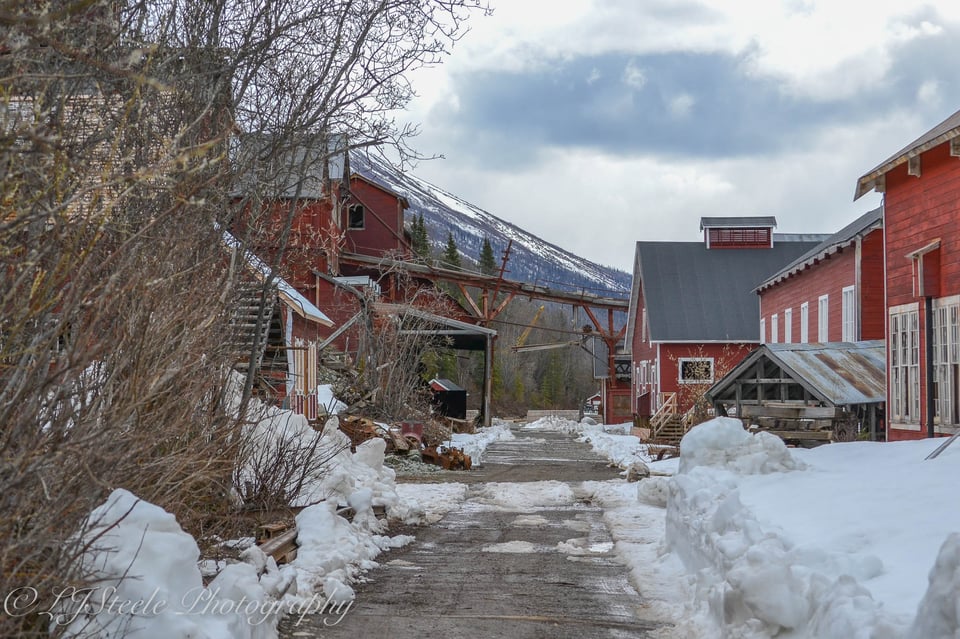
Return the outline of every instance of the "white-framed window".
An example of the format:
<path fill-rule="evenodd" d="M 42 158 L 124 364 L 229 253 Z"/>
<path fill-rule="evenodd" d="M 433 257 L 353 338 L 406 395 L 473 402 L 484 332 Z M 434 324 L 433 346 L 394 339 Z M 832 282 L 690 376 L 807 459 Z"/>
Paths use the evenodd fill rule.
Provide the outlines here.
<path fill-rule="evenodd" d="M 856 341 L 857 337 L 857 308 L 855 290 L 855 286 L 849 286 L 842 289 L 842 332 L 841 341 L 848 342 Z"/>
<path fill-rule="evenodd" d="M 829 295 L 823 295 L 818 298 L 818 342 L 824 343 L 829 341 Z"/>
<path fill-rule="evenodd" d="M 771 343 L 777 343 L 779 340 L 779 318 L 778 314 L 773 314 L 771 317 L 771 337 L 770 339 Z"/>
<path fill-rule="evenodd" d="M 800 343 L 809 343 L 809 302 L 803 302 L 800 307 Z"/>
<path fill-rule="evenodd" d="M 792 337 L 792 308 L 784 309 L 784 343 L 791 343 L 793 338 Z"/>
<path fill-rule="evenodd" d="M 920 414 L 919 348 L 919 324 L 917 303 L 890 308 L 889 312 L 890 366 L 890 395 L 888 402 L 891 420 L 895 423 L 918 423 Z"/>
<path fill-rule="evenodd" d="M 933 357 L 934 373 L 933 388 L 936 424 L 960 425 L 960 295 L 934 300 L 933 319 Z"/>
<path fill-rule="evenodd" d="M 678 361 L 678 371 L 679 383 L 683 384 L 708 383 L 713 383 L 714 379 L 714 358 L 680 358 Z"/>
<path fill-rule="evenodd" d="M 765 318 L 761 318 L 760 323 L 760 344 L 766 343 L 766 322 Z"/>

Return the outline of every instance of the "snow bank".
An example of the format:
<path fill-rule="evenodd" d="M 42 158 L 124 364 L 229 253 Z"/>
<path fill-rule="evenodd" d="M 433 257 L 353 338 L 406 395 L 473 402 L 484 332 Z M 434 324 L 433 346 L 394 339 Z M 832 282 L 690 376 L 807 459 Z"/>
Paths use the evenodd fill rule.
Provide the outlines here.
<path fill-rule="evenodd" d="M 623 430 L 619 427 L 614 427 L 614 431 L 619 430 L 621 434 L 609 432 L 612 428 L 601 425 L 594 426 L 581 424 L 582 431 L 578 441 L 590 444 L 594 451 L 606 457 L 614 464 L 623 469 L 642 464 L 649 460 L 648 447 L 640 442 L 638 437 L 627 434 L 622 434 Z"/>
<path fill-rule="evenodd" d="M 738 483 L 744 476 L 762 475 L 771 486 L 781 474 L 803 469 L 807 466 L 793 457 L 780 439 L 766 433 L 750 434 L 736 420 L 717 418 L 693 428 L 682 440 L 679 473 L 671 481 L 666 517 L 666 540 L 691 573 L 696 573 L 698 598 L 705 602 L 723 637 L 816 637 L 820 639 L 835 639 L 896 637 L 897 625 L 859 582 L 876 577 L 883 569 L 882 561 L 870 554 L 836 551 L 796 545 L 776 526 L 762 524 L 742 502 Z"/>
<path fill-rule="evenodd" d="M 276 637 L 278 616 L 283 607 L 278 598 L 291 581 L 292 573 L 287 569 L 282 571 L 271 561 L 249 554 L 251 562 L 229 565 L 205 588 L 198 565 L 199 550 L 194 539 L 182 530 L 173 515 L 154 505 L 141 500 L 126 490 L 119 489 L 89 515 L 83 538 L 90 545 L 77 568 L 84 581 L 92 586 L 89 596 L 61 602 L 60 621 L 68 625 L 66 636 L 95 636 L 107 639 L 129 636 L 162 637 L 173 639 L 270 639 Z"/>
<path fill-rule="evenodd" d="M 318 407 L 322 407 L 327 415 L 338 415 L 341 411 L 346 410 L 348 406 L 336 398 L 331 387 L 333 386 L 329 385 L 319 385 L 317 388 L 317 395 Z"/>
<path fill-rule="evenodd" d="M 470 456 L 473 464 L 478 464 L 482 462 L 483 453 L 492 442 L 500 440 L 511 440 L 515 439 L 508 422 L 496 421 L 489 427 L 477 429 L 475 434 L 455 433 L 451 436 L 450 445 L 461 449 L 464 453 Z"/>
<path fill-rule="evenodd" d="M 741 475 L 760 474 L 798 470 L 805 467 L 803 463 L 793 458 L 781 439 L 774 435 L 764 432 L 752 434 L 745 430 L 738 419 L 719 417 L 692 428 L 681 440 L 679 470 L 681 474 L 699 466 L 724 468 Z"/>

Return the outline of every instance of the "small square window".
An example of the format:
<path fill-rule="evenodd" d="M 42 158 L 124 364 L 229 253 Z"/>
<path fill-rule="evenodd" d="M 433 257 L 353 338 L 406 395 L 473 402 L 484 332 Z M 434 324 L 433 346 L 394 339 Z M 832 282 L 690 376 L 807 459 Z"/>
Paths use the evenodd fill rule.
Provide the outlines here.
<path fill-rule="evenodd" d="M 713 358 L 680 358 L 679 363 L 679 383 L 712 383 L 714 376 L 714 362 Z"/>
<path fill-rule="evenodd" d="M 365 228 L 365 211 L 363 205 L 356 204 L 349 207 L 348 212 L 348 229 L 361 229 Z"/>

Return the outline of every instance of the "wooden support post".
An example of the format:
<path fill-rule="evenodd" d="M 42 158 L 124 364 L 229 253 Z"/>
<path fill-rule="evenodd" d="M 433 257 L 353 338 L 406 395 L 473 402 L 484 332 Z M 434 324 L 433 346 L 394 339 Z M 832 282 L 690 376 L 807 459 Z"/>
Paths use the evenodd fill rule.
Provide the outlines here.
<path fill-rule="evenodd" d="M 491 409 L 492 386 L 494 346 L 494 336 L 487 334 L 485 348 L 484 371 L 483 389 L 482 406 L 482 422 L 484 427 L 490 427 L 492 422 Z"/>

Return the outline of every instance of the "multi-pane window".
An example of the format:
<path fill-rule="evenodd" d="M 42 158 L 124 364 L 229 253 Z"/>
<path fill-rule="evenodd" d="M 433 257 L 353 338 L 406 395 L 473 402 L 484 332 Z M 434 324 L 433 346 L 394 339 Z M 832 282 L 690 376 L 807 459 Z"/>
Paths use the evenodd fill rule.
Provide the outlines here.
<path fill-rule="evenodd" d="M 960 386 L 960 298 L 953 297 L 934 301 L 933 324 L 933 351 L 934 381 L 933 386 L 935 413 L 935 420 L 941 424 L 960 424 L 960 402 L 958 398 Z"/>
<path fill-rule="evenodd" d="M 766 343 L 766 320 L 761 317 L 760 324 L 760 343 Z"/>
<path fill-rule="evenodd" d="M 824 343 L 829 341 L 829 295 L 821 295 L 818 300 L 818 342 Z"/>
<path fill-rule="evenodd" d="M 809 302 L 803 302 L 800 307 L 800 343 L 808 343 L 809 339 Z"/>
<path fill-rule="evenodd" d="M 784 343 L 792 343 L 792 309 L 784 309 Z"/>
<path fill-rule="evenodd" d="M 842 289 L 842 332 L 841 341 L 848 342 L 856 341 L 856 327 L 857 323 L 856 318 L 857 312 L 856 303 L 855 286 L 850 286 Z"/>
<path fill-rule="evenodd" d="M 889 405 L 891 420 L 898 423 L 919 423 L 920 407 L 919 356 L 919 327 L 918 312 L 916 304 L 890 308 L 889 317 L 890 345 L 890 390 Z"/>
<path fill-rule="evenodd" d="M 779 318 L 778 314 L 773 314 L 771 317 L 771 337 L 770 339 L 771 343 L 777 343 L 779 340 Z"/>
<path fill-rule="evenodd" d="M 679 381 L 682 384 L 699 383 L 712 383 L 714 372 L 714 362 L 713 358 L 680 358 L 678 362 L 679 376 Z"/>

